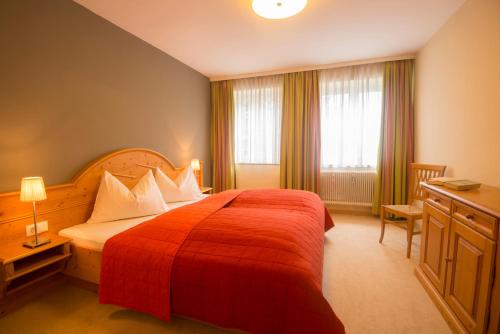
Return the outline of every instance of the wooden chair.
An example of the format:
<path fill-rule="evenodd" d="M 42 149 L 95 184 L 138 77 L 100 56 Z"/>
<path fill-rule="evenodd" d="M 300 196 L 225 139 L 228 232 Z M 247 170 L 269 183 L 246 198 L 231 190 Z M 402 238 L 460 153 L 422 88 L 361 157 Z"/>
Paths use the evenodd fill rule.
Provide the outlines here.
<path fill-rule="evenodd" d="M 407 230 L 407 258 L 410 258 L 413 235 L 421 234 L 421 231 L 415 231 L 415 221 L 421 219 L 423 212 L 422 207 L 417 201 L 423 201 L 423 192 L 420 183 L 426 181 L 431 178 L 443 176 L 447 166 L 411 163 L 410 182 L 408 192 L 408 205 L 382 205 L 380 210 L 381 228 L 381 233 L 379 243 L 382 243 L 385 231 L 385 224 L 391 224 Z"/>

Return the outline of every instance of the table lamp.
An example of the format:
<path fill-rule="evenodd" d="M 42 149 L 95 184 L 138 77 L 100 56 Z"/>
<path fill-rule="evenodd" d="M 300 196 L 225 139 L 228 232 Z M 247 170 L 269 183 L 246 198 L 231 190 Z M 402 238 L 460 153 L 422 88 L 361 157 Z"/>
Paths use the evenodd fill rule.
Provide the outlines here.
<path fill-rule="evenodd" d="M 191 167 L 195 176 L 199 187 L 202 187 L 202 182 L 200 170 L 201 170 L 201 163 L 199 159 L 192 159 L 191 162 Z"/>
<path fill-rule="evenodd" d="M 35 232 L 33 240 L 23 243 L 23 246 L 30 248 L 35 248 L 50 242 L 50 240 L 45 238 L 39 238 L 37 230 L 36 205 L 37 201 L 45 200 L 47 198 L 44 185 L 43 178 L 41 177 L 26 177 L 22 179 L 20 197 L 21 202 L 32 202 L 33 206 L 34 226 Z"/>
<path fill-rule="evenodd" d="M 199 171 L 200 169 L 200 163 L 199 159 L 192 159 L 191 162 L 191 167 L 193 170 L 194 171 Z"/>

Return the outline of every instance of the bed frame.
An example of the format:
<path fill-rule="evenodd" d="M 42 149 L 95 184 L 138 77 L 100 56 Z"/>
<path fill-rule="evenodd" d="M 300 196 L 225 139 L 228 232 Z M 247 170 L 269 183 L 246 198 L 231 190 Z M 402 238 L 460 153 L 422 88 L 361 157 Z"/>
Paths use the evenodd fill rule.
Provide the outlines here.
<path fill-rule="evenodd" d="M 158 167 L 167 175 L 174 179 L 182 169 L 174 166 L 168 159 L 158 152 L 142 148 L 130 148 L 113 152 L 103 156 L 89 165 L 76 175 L 70 183 L 46 187 L 47 200 L 37 203 L 38 221 L 47 220 L 49 224 L 49 232 L 56 233 L 65 228 L 86 222 L 91 214 L 102 174 L 106 170 L 116 176 L 129 188 L 133 187 L 138 181 L 149 169 Z M 0 243 L 22 238 L 25 234 L 25 226 L 32 223 L 32 207 L 30 203 L 24 203 L 19 200 L 19 192 L 13 192 L 0 194 Z M 65 274 L 89 282 L 98 284 L 101 260 L 101 252 L 73 246 L 71 250 L 73 255 L 69 261 Z M 201 187 L 203 183 L 203 162 L 200 161 L 200 171 L 196 173 L 198 183 Z"/>

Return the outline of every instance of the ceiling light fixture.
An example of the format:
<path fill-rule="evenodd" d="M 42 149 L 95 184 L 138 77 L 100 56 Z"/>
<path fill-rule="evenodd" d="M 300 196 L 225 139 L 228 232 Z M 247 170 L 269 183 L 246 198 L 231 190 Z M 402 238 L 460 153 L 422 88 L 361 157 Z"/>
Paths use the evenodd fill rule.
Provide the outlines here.
<path fill-rule="evenodd" d="M 252 7 L 256 14 L 262 17 L 269 19 L 282 19 L 290 17 L 295 15 L 302 11 L 306 7 L 308 0 L 253 0 Z"/>

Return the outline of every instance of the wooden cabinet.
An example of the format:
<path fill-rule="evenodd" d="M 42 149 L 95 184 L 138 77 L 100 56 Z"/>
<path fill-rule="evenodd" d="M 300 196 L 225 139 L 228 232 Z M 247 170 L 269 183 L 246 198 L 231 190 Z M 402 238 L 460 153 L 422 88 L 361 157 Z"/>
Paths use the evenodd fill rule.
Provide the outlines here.
<path fill-rule="evenodd" d="M 447 303 L 469 332 L 474 333 L 483 333 L 486 325 L 487 315 L 487 307 L 491 289 L 494 252 L 494 242 L 458 221 L 453 219 L 451 229 L 449 253 L 448 258 L 449 265 L 446 283 L 445 299 Z"/>
<path fill-rule="evenodd" d="M 443 315 L 456 333 L 499 333 L 500 295 L 500 280 L 496 278 L 500 265 L 500 251 L 497 245 L 499 239 L 498 228 L 500 213 L 500 189 L 484 186 L 479 190 L 460 192 L 437 186 L 424 185 L 425 197 L 420 260 L 416 270 L 416 274 Z"/>
<path fill-rule="evenodd" d="M 422 238 L 420 264 L 422 270 L 426 275 L 429 280 L 439 292 L 440 294 L 444 295 L 444 291 L 446 278 L 446 265 L 450 225 L 450 218 L 439 210 L 425 203 L 424 213 L 422 223 Z"/>

